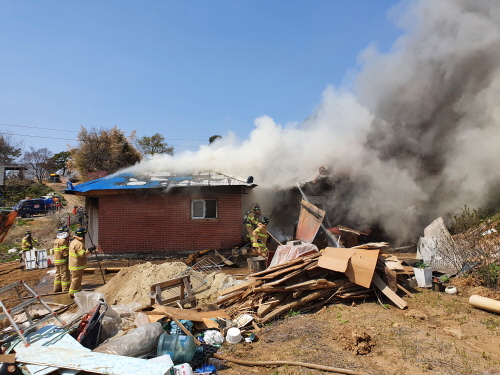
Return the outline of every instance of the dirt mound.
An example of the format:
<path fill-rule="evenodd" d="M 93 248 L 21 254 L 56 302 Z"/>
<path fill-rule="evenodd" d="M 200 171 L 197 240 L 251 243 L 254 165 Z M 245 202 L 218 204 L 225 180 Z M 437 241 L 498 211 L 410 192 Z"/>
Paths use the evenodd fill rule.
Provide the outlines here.
<path fill-rule="evenodd" d="M 340 341 L 344 344 L 344 348 L 353 354 L 362 355 L 369 354 L 374 346 L 377 345 L 375 341 L 370 335 L 363 331 L 353 331 L 349 334 L 348 332 L 341 332 L 340 337 Z"/>
<path fill-rule="evenodd" d="M 168 280 L 175 277 L 185 270 L 187 266 L 181 262 L 164 263 L 156 265 L 149 262 L 141 264 L 123 269 L 105 285 L 96 290 L 104 294 L 108 303 L 112 305 L 115 304 L 128 304 L 133 302 L 137 302 L 144 306 L 150 305 L 150 296 L 149 298 L 150 285 L 156 283 Z"/>

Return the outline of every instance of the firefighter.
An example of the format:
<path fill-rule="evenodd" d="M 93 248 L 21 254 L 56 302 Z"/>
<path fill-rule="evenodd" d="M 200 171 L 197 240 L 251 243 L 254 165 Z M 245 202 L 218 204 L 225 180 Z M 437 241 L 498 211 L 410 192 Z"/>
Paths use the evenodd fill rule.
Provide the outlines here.
<path fill-rule="evenodd" d="M 247 211 L 247 212 L 244 218 L 243 222 L 246 226 L 248 234 L 247 237 L 249 237 L 250 242 L 252 243 L 254 242 L 253 233 L 256 228 L 257 228 L 259 221 L 259 220 L 261 213 L 261 209 L 259 205 L 255 205 L 252 211 Z"/>
<path fill-rule="evenodd" d="M 267 252 L 268 250 L 266 245 L 269 235 L 267 231 L 267 226 L 270 220 L 266 217 L 261 218 L 257 227 L 253 232 L 252 237 L 254 238 L 253 245 L 254 250 L 260 255 L 267 258 Z"/>
<path fill-rule="evenodd" d="M 25 269 L 26 253 L 28 251 L 33 250 L 34 246 L 38 244 L 38 240 L 32 237 L 31 235 L 31 231 L 26 231 L 24 236 L 22 240 L 21 248 L 22 252 L 20 260 L 21 268 L 23 270 Z"/>
<path fill-rule="evenodd" d="M 57 237 L 54 242 L 54 248 L 52 249 L 54 253 L 54 263 L 56 270 L 54 284 L 54 292 L 68 292 L 70 284 L 70 272 L 68 267 L 69 245 L 68 227 L 62 227 L 58 229 Z"/>
<path fill-rule="evenodd" d="M 72 299 L 74 294 L 82 290 L 81 286 L 84 270 L 87 266 L 87 257 L 97 249 L 93 246 L 87 250 L 85 250 L 85 236 L 87 232 L 86 228 L 80 227 L 75 232 L 74 238 L 71 242 L 69 248 L 69 269 L 71 272 L 71 283 L 69 289 L 69 294 Z"/>

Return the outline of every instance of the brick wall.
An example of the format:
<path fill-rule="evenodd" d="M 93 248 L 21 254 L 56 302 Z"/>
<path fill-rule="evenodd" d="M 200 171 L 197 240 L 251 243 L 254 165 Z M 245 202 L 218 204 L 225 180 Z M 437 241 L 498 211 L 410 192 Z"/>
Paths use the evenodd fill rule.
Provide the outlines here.
<path fill-rule="evenodd" d="M 235 193 L 228 193 L 218 194 L 213 193 L 183 194 L 170 194 L 139 196 L 133 194 L 117 195 L 104 195 L 99 197 L 99 206 L 98 215 L 99 235 L 98 242 L 105 253 L 129 253 L 198 250 L 210 248 L 228 248 L 238 244 L 241 240 L 241 194 Z M 217 219 L 191 219 L 191 199 L 217 199 Z"/>

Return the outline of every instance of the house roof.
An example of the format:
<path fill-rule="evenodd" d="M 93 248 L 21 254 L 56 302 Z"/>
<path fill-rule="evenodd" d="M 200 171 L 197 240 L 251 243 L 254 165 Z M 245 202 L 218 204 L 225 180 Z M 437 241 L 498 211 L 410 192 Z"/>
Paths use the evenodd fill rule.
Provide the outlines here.
<path fill-rule="evenodd" d="M 83 193 L 100 190 L 116 190 L 139 189 L 164 188 L 185 187 L 202 187 L 225 186 L 236 186 L 255 187 L 256 185 L 236 178 L 212 171 L 193 174 L 178 174 L 167 172 L 146 173 L 142 174 L 128 172 L 105 177 L 79 184 L 75 186 L 69 186 L 65 193 Z"/>

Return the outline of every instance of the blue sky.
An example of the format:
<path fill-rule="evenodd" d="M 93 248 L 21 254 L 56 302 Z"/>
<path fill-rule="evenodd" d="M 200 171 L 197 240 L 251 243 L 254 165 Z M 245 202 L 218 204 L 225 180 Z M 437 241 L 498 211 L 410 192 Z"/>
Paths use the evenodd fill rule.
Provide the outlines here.
<path fill-rule="evenodd" d="M 76 146 L 76 141 L 58 139 L 75 139 L 80 126 L 110 128 L 115 125 L 127 133 L 136 130 L 139 137 L 160 132 L 177 151 L 194 150 L 215 134 L 225 135 L 230 131 L 245 139 L 254 127 L 254 119 L 266 114 L 279 123 L 300 122 L 309 116 L 320 102 L 323 90 L 329 85 L 342 86 L 360 69 L 357 63 L 359 53 L 374 42 L 381 51 L 387 51 L 402 32 L 388 19 L 387 12 L 398 1 L 348 0 L 225 1 L 109 0 L 64 1 L 0 0 L 0 125 L 0 129 L 23 139 L 25 147 L 46 147 L 55 153 L 66 150 L 68 144 Z M 16 134 L 54 138 L 21 137 Z M 58 130 L 35 129 L 30 127 L 54 129 Z"/>

